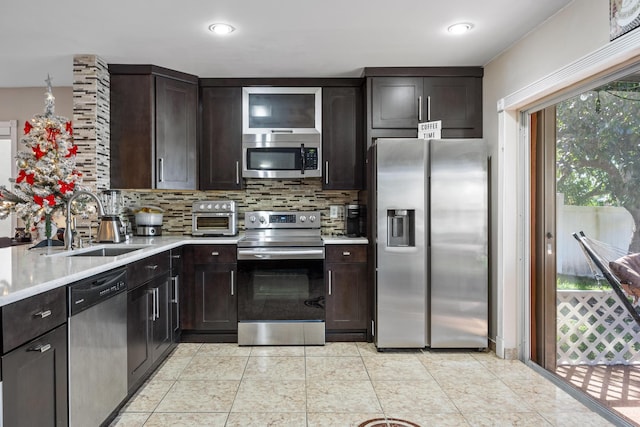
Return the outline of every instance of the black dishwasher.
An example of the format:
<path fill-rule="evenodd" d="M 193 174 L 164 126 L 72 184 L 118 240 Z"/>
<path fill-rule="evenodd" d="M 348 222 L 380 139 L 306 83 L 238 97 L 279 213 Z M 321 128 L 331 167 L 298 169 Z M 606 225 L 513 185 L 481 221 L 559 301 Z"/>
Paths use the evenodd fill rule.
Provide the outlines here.
<path fill-rule="evenodd" d="M 69 306 L 68 330 L 69 334 L 68 347 L 69 367 L 69 426 L 97 426 L 104 422 L 127 396 L 127 300 L 126 296 L 127 282 L 127 270 L 123 268 L 103 273 L 72 284 L 68 286 Z"/>

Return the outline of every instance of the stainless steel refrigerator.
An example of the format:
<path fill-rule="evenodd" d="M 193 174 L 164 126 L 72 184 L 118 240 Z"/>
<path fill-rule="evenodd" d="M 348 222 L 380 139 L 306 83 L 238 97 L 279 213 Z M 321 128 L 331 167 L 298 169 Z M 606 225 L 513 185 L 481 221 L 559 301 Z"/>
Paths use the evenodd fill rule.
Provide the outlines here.
<path fill-rule="evenodd" d="M 376 140 L 370 149 L 370 159 L 373 168 L 371 194 L 374 207 L 373 222 L 376 267 L 375 274 L 376 304 L 374 330 L 375 343 L 378 348 L 485 348 L 488 344 L 488 164 L 486 144 L 482 139 L 454 139 L 434 140 L 381 138 Z"/>

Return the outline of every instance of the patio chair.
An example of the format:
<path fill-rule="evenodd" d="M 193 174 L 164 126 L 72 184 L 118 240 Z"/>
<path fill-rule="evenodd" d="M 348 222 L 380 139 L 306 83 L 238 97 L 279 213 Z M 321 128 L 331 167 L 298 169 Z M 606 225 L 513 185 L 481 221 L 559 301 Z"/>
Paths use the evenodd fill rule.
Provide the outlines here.
<path fill-rule="evenodd" d="M 634 305 L 638 303 L 640 295 L 640 253 L 629 254 L 628 252 L 588 237 L 581 231 L 572 235 L 578 241 L 587 258 L 588 263 L 596 279 L 602 278 L 606 279 L 628 313 L 640 327 L 640 314 Z M 634 299 L 632 303 L 629 298 Z"/>

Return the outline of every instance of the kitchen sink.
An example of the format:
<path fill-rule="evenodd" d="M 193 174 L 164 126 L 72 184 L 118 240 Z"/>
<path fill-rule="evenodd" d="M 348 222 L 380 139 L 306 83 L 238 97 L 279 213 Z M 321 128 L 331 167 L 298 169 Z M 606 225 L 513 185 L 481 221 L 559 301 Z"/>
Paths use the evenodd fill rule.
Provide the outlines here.
<path fill-rule="evenodd" d="M 68 250 L 46 254 L 49 256 L 82 257 L 109 257 L 122 255 L 137 251 L 149 247 L 149 245 L 132 245 L 112 246 L 105 245 L 73 250 Z"/>
<path fill-rule="evenodd" d="M 95 249 L 87 251 L 72 252 L 69 256 L 76 257 L 80 256 L 91 257 L 95 257 L 116 256 L 125 254 L 142 249 L 144 247 L 124 248 L 117 248 L 105 247 L 103 248 Z"/>

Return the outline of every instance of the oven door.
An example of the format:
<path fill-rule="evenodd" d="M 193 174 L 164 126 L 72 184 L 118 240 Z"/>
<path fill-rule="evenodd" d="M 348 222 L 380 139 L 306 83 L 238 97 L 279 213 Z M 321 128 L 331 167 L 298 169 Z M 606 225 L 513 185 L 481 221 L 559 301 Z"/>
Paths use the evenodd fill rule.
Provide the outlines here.
<path fill-rule="evenodd" d="M 223 213 L 219 214 L 213 213 L 192 213 L 192 234 L 195 236 L 232 236 L 237 234 L 237 222 L 235 213 Z"/>
<path fill-rule="evenodd" d="M 281 259 L 261 253 L 262 258 L 246 259 L 247 255 L 239 256 L 238 265 L 237 293 L 238 301 L 238 344 L 243 345 L 324 345 L 325 297 L 323 259 Z M 306 253 L 311 249 L 305 248 Z"/>

